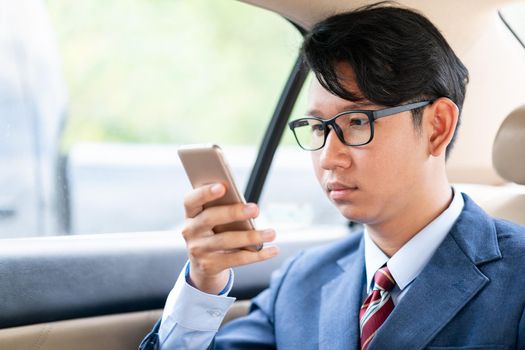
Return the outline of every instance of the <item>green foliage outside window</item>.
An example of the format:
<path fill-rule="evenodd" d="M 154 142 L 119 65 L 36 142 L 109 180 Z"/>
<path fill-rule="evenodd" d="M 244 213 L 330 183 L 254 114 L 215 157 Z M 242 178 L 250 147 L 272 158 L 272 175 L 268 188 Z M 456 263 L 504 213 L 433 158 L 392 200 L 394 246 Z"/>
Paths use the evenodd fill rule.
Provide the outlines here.
<path fill-rule="evenodd" d="M 64 144 L 66 148 L 79 141 L 147 143 L 165 143 L 214 142 L 226 144 L 257 144 L 262 136 L 283 86 L 296 58 L 301 38 L 296 29 L 284 19 L 274 14 L 233 0 L 155 0 L 71 1 L 49 0 L 48 4 L 51 21 L 56 33 L 70 99 Z"/>

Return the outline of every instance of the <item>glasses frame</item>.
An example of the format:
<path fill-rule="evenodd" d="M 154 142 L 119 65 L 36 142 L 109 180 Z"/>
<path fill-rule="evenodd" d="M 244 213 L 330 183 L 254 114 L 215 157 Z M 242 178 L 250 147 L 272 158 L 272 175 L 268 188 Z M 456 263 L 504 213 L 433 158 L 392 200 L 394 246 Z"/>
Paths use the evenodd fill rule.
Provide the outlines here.
<path fill-rule="evenodd" d="M 370 143 L 373 139 L 374 135 L 374 121 L 380 118 L 394 115 L 403 112 L 423 107 L 433 103 L 433 100 L 427 100 L 396 106 L 378 110 L 350 110 L 339 113 L 327 120 L 314 116 L 301 118 L 291 121 L 288 124 L 289 128 L 291 129 L 298 144 L 303 150 L 312 151 L 318 150 L 324 147 L 326 143 L 326 140 L 331 129 L 334 130 L 339 140 L 345 145 L 354 147 L 359 146 L 363 146 Z M 336 119 L 344 115 L 352 114 L 355 113 L 366 114 L 368 118 L 370 126 L 370 137 L 368 141 L 357 144 L 350 144 L 345 141 L 343 134 L 339 126 L 335 123 Z M 318 148 L 310 149 L 303 147 L 299 141 L 295 131 L 296 125 L 305 120 L 316 120 L 323 124 L 324 132 L 324 137 L 322 145 Z"/>

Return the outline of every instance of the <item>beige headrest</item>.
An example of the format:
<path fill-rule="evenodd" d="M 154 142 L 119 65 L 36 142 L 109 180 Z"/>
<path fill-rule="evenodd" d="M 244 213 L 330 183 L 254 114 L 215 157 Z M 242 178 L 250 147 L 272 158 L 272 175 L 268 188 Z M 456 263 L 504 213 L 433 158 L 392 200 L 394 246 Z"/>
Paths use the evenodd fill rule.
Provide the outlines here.
<path fill-rule="evenodd" d="M 519 184 L 525 184 L 525 105 L 514 110 L 503 122 L 500 127 L 494 140 L 492 156 L 493 165 L 499 175 L 509 181 Z"/>

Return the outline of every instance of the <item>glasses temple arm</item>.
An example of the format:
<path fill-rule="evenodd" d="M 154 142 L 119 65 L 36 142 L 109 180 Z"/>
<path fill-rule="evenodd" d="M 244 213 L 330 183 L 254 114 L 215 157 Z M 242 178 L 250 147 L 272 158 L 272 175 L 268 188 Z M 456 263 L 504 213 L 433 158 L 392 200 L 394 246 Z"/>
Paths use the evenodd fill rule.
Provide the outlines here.
<path fill-rule="evenodd" d="M 417 102 L 390 108 L 374 111 L 374 119 L 376 119 L 387 116 L 399 113 L 418 108 L 425 106 L 432 103 L 434 101 L 419 101 L 421 102 Z"/>

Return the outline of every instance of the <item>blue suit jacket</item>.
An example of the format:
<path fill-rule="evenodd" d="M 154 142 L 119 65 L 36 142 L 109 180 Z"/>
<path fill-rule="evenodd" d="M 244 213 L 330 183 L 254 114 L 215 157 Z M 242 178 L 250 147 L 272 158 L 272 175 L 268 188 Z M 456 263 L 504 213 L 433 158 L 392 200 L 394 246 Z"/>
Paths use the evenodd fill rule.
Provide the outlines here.
<path fill-rule="evenodd" d="M 508 222 L 491 218 L 467 196 L 463 194 L 466 206 L 451 230 L 434 255 L 377 333 L 368 349 L 525 349 L 525 228 Z M 359 336 L 358 315 L 360 306 L 365 296 L 365 273 L 363 234 L 355 234 L 342 241 L 303 252 L 287 263 L 272 279 L 271 286 L 254 299 L 249 314 L 228 324 L 220 330 L 210 348 L 220 350 L 253 349 L 308 350 L 313 349 L 338 350 L 358 349 Z"/>

